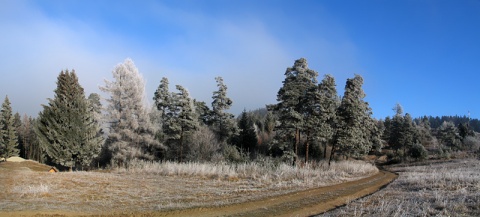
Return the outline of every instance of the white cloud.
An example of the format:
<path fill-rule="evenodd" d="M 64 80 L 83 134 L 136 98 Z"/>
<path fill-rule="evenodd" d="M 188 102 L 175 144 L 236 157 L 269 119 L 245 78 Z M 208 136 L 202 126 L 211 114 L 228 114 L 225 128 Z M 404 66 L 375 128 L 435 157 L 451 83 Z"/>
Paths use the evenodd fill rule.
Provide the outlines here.
<path fill-rule="evenodd" d="M 229 89 L 229 95 L 234 101 L 233 113 L 239 113 L 243 108 L 254 109 L 275 102 L 277 92 L 284 78 L 285 69 L 293 64 L 294 60 L 301 57 L 307 57 L 311 68 L 337 76 L 338 72 L 356 73 L 355 55 L 356 51 L 355 45 L 344 39 L 332 42 L 319 35 L 304 35 L 303 40 L 294 43 L 283 41 L 279 34 L 283 34 L 269 28 L 268 24 L 259 17 L 251 16 L 247 19 L 240 20 L 226 17 L 215 17 L 203 12 L 184 10 L 167 6 L 154 2 L 133 10 L 136 17 L 128 13 L 114 15 L 119 17 L 115 24 L 120 25 L 123 18 L 140 24 L 146 22 L 153 26 L 146 30 L 137 29 L 113 30 L 105 20 L 95 21 L 69 17 L 65 19 L 53 18 L 34 6 L 15 1 L 8 9 L 0 9 L 0 26 L 5 33 L 0 36 L 0 72 L 2 76 L 0 83 L 0 94 L 9 94 L 15 110 L 35 116 L 48 97 L 52 97 L 57 75 L 63 69 L 75 69 L 86 92 L 100 92 L 97 87 L 103 84 L 103 79 L 111 79 L 111 71 L 117 63 L 121 62 L 127 57 L 132 58 L 146 80 L 147 99 L 151 100 L 161 78 L 168 77 L 173 91 L 174 85 L 179 84 L 189 89 L 192 96 L 209 104 L 211 100 L 212 92 L 217 89 L 214 78 L 221 75 Z M 339 92 L 343 88 L 344 80 L 337 80 Z M 124 31 L 145 31 L 133 34 Z M 159 33 L 161 37 L 155 38 Z M 13 10 L 17 13 L 8 12 Z"/>
<path fill-rule="evenodd" d="M 79 77 L 81 85 L 85 88 L 87 94 L 91 92 L 99 92 L 97 87 L 104 77 L 108 76 L 115 63 L 119 62 L 126 56 L 122 56 L 121 41 L 112 35 L 107 35 L 80 21 L 66 22 L 59 20 L 52 20 L 35 8 L 20 1 L 15 5 L 10 5 L 9 11 L 14 9 L 15 13 L 4 14 L 0 22 L 3 33 L 0 37 L 1 57 L 0 72 L 3 79 L 0 80 L 0 94 L 9 95 L 13 106 L 16 111 L 35 116 L 41 109 L 41 104 L 47 103 L 46 98 L 53 97 L 53 91 L 56 87 L 56 79 L 61 70 L 67 69 L 76 71 Z"/>
<path fill-rule="evenodd" d="M 255 109 L 275 100 L 276 93 L 281 84 L 285 68 L 293 62 L 292 58 L 271 33 L 258 21 L 250 21 L 238 23 L 227 21 L 216 21 L 208 20 L 210 25 L 208 29 L 201 31 L 207 35 L 196 32 L 191 32 L 182 38 L 178 39 L 176 43 L 170 44 L 167 49 L 159 52 L 154 56 L 162 56 L 161 60 L 167 60 L 169 68 L 165 68 L 163 72 L 151 75 L 157 83 L 162 76 L 167 76 L 172 84 L 180 84 L 188 88 L 193 96 L 210 104 L 212 93 L 217 88 L 214 80 L 215 76 L 222 76 L 229 89 L 229 96 L 235 101 L 231 112 L 238 113 L 245 107 L 249 109 Z"/>

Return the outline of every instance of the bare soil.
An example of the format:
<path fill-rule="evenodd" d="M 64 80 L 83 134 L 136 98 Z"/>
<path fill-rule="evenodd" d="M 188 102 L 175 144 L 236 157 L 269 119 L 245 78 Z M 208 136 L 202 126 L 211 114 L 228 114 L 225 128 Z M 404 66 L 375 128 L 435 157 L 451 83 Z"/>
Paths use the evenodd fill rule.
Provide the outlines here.
<path fill-rule="evenodd" d="M 273 194 L 266 197 L 259 196 L 277 190 L 272 188 L 263 189 L 259 185 L 258 190 L 245 192 L 238 196 L 222 195 L 220 197 L 236 202 L 230 205 L 221 205 L 212 200 L 209 206 L 192 204 L 187 208 L 152 209 L 156 198 L 162 197 L 163 192 L 158 192 L 154 195 L 147 194 L 154 192 L 148 181 L 149 177 L 131 177 L 130 181 L 140 188 L 136 189 L 125 189 L 121 186 L 115 186 L 117 180 L 126 178 L 117 174 L 103 173 L 68 173 L 68 182 L 66 179 L 67 175 L 59 174 L 50 174 L 46 172 L 51 167 L 31 161 L 18 162 L 6 162 L 0 163 L 0 193 L 0 216 L 124 216 L 309 216 L 322 213 L 347 203 L 353 200 L 373 193 L 394 180 L 398 176 L 392 172 L 383 171 L 366 178 L 325 187 L 311 189 L 286 193 L 285 189 L 278 189 L 282 194 Z M 216 186 L 212 180 L 196 180 L 183 177 L 174 177 L 170 180 L 179 184 L 170 191 L 179 191 L 183 188 L 197 188 L 206 184 L 208 192 L 224 186 Z M 104 191 L 101 189 L 117 189 L 118 198 L 114 195 L 108 198 L 94 198 L 102 196 L 102 192 L 92 192 L 88 194 L 75 194 L 67 190 L 80 187 L 93 191 Z M 136 209 L 131 209 L 131 201 L 122 200 L 124 193 L 136 198 Z M 238 189 L 240 185 L 248 185 L 249 183 L 236 181 L 229 187 Z M 86 209 L 75 202 L 75 199 L 82 201 L 92 208 Z M 102 186 L 94 186 L 82 179 L 92 179 L 96 178 L 96 185 Z M 202 197 L 201 192 L 196 195 L 190 195 L 190 197 Z M 246 197 L 251 199 L 241 200 L 235 197 Z M 137 192 L 144 188 L 147 192 Z M 43 182 L 31 179 L 48 180 Z M 159 183 L 166 180 L 154 180 Z M 178 198 L 169 198 L 173 202 Z M 148 195 L 141 198 L 137 195 Z M 64 197 L 53 196 L 60 194 Z M 23 188 L 17 186 L 28 186 Z M 167 179 L 172 177 L 163 177 Z M 60 187 L 65 190 L 58 189 Z"/>

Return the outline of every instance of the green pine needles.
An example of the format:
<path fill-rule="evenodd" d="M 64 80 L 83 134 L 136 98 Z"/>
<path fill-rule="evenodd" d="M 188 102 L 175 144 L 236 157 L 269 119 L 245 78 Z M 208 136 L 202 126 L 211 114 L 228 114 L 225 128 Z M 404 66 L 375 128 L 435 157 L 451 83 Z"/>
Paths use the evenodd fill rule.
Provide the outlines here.
<path fill-rule="evenodd" d="M 54 98 L 49 100 L 48 105 L 43 105 L 43 111 L 39 113 L 38 121 L 36 127 L 36 131 L 42 148 L 53 163 L 72 168 L 88 168 L 92 162 L 99 154 L 104 140 L 101 135 L 101 130 L 97 120 L 95 120 L 95 111 L 89 100 L 85 98 L 84 90 L 79 84 L 77 76 L 73 70 L 70 72 L 67 70 L 61 72 L 58 77 Z"/>
<path fill-rule="evenodd" d="M 6 96 L 4 101 L 2 105 L 0 117 L 0 153 L 4 159 L 8 159 L 10 157 L 14 156 L 18 156 L 19 152 L 18 145 L 18 139 L 16 130 L 14 117 L 12 113 L 11 103 L 10 102 L 8 96 Z"/>
<path fill-rule="evenodd" d="M 267 107 L 279 118 L 275 130 L 277 135 L 273 144 L 283 151 L 283 156 L 296 162 L 299 155 L 299 146 L 303 144 L 305 153 L 305 162 L 309 162 L 309 151 L 312 145 L 322 145 L 325 159 L 327 155 L 327 147 L 331 146 L 331 160 L 336 153 L 348 157 L 359 157 L 368 153 L 374 144 L 378 145 L 380 132 L 371 116 L 372 112 L 367 102 L 363 101 L 365 94 L 362 89 L 363 78 L 359 75 L 347 80 L 344 95 L 342 99 L 338 97 L 334 78 L 330 75 L 326 75 L 319 85 L 317 80 L 318 72 L 308 68 L 307 59 L 302 58 L 295 61 L 294 65 L 286 70 L 283 85 L 278 92 L 277 99 L 278 103 Z"/>

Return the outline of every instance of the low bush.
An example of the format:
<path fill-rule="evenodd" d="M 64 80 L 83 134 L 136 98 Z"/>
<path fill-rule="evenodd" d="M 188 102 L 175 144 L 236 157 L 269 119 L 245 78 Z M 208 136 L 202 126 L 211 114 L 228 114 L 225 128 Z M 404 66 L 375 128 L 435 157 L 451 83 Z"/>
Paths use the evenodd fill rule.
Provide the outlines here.
<path fill-rule="evenodd" d="M 421 144 L 417 144 L 419 143 L 415 144 L 409 149 L 409 156 L 413 158 L 414 159 L 418 160 L 422 160 L 427 159 L 428 155 L 428 153 L 424 146 Z"/>

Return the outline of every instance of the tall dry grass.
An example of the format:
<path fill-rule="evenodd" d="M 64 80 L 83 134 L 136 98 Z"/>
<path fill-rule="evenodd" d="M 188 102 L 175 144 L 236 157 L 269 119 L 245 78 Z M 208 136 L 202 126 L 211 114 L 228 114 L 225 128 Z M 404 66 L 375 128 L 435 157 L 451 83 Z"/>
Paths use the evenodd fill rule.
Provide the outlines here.
<path fill-rule="evenodd" d="M 17 193 L 21 196 L 19 197 L 24 197 L 28 195 L 31 196 L 36 197 L 41 195 L 48 194 L 50 191 L 50 185 L 42 183 L 40 184 L 35 185 L 15 186 L 12 191 L 12 192 Z"/>
<path fill-rule="evenodd" d="M 323 215 L 326 216 L 480 216 L 480 161 L 475 159 L 469 159 L 415 166 L 399 166 L 390 168 L 400 173 L 399 178 L 390 185 L 381 191 L 375 194 L 351 203 L 344 207 Z"/>
<path fill-rule="evenodd" d="M 134 174 L 151 174 L 165 176 L 183 176 L 233 180 L 240 179 L 244 179 L 258 181 L 264 183 L 271 183 L 284 184 L 294 182 L 300 185 L 311 186 L 322 186 L 341 182 L 368 176 L 377 173 L 378 169 L 374 165 L 361 161 L 347 161 L 333 162 L 331 166 L 328 166 L 327 162 L 323 162 L 301 166 L 293 166 L 282 163 L 276 163 L 272 161 L 253 162 L 236 164 L 218 163 L 204 163 L 190 162 L 186 163 L 164 162 L 132 161 L 127 168 L 121 167 L 114 170 L 117 173 Z"/>

